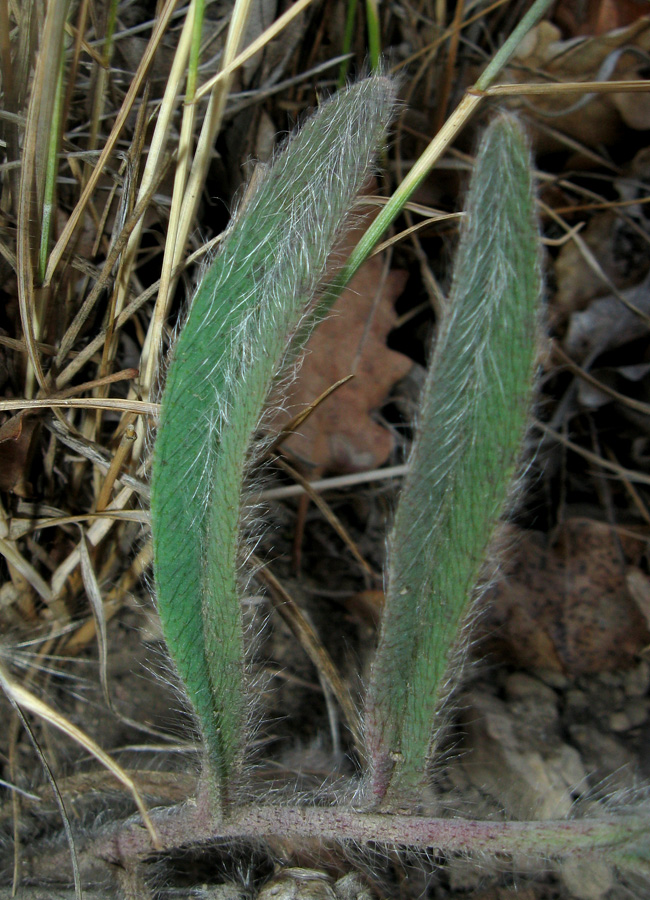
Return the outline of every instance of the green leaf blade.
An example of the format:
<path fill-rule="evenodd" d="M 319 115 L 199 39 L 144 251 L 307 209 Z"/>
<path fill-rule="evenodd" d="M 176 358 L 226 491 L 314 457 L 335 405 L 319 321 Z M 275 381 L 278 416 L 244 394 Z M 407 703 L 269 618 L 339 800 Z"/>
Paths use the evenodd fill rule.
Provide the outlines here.
<path fill-rule="evenodd" d="M 244 642 L 239 595 L 240 548 L 242 537 L 242 486 L 258 424 L 273 384 L 295 358 L 309 329 L 314 296 L 340 228 L 369 172 L 375 150 L 384 137 L 395 99 L 391 81 L 375 76 L 353 86 L 328 102 L 309 120 L 276 159 L 244 207 L 224 241 L 219 255 L 201 283 L 175 349 L 162 401 L 159 434 L 155 445 L 152 478 L 152 519 L 158 604 L 166 640 L 198 717 L 208 751 L 208 764 L 223 805 L 227 805 L 240 778 L 248 714 Z"/>
<path fill-rule="evenodd" d="M 459 639 L 472 606 L 476 583 L 516 473 L 529 415 L 537 347 L 538 308 L 541 290 L 537 231 L 527 145 L 517 123 L 503 116 L 490 125 L 480 147 L 468 199 L 468 217 L 460 243 L 446 321 L 442 324 L 423 394 L 418 435 L 412 452 L 410 472 L 401 496 L 390 541 L 388 590 L 382 631 L 367 699 L 367 737 L 371 771 L 368 786 L 368 803 L 389 808 L 416 805 L 426 778 L 436 720 L 454 679 Z"/>

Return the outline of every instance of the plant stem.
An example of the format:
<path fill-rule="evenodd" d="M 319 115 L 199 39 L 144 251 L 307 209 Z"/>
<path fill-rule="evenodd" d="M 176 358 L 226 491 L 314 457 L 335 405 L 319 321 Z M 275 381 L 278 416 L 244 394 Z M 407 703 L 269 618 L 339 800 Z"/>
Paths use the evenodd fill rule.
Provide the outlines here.
<path fill-rule="evenodd" d="M 538 23 L 551 5 L 554 0 L 536 0 L 525 14 L 499 50 L 495 54 L 475 84 L 474 89 L 478 91 L 485 91 L 508 63 L 519 45 L 528 32 Z"/>
<path fill-rule="evenodd" d="M 608 857 L 613 863 L 642 858 L 647 841 L 646 817 L 642 814 L 591 819 L 520 822 L 497 822 L 364 813 L 344 808 L 261 806 L 241 806 L 226 823 L 214 823 L 199 806 L 182 806 L 154 817 L 155 826 L 165 852 L 187 845 L 197 846 L 232 839 L 256 840 L 274 837 L 286 840 L 314 838 L 339 842 L 353 841 L 357 844 L 379 844 L 431 850 L 447 855 L 456 854 L 521 857 L 527 860 L 596 855 Z M 151 836 L 140 826 L 130 826 L 94 842 L 92 852 L 103 859 L 117 863 L 144 857 L 152 853 Z"/>

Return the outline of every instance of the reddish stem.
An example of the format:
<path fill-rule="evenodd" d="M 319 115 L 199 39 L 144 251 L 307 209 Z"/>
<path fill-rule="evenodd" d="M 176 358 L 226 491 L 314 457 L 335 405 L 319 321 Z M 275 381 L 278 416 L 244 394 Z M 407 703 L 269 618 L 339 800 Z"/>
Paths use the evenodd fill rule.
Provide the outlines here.
<path fill-rule="evenodd" d="M 293 839 L 316 838 L 339 842 L 378 843 L 439 851 L 446 854 L 487 854 L 493 856 L 521 856 L 543 858 L 586 855 L 618 848 L 627 850 L 647 833 L 642 816 L 610 816 L 606 818 L 532 822 L 498 822 L 429 818 L 420 816 L 365 814 L 348 808 L 314 807 L 246 806 L 224 822 L 216 823 L 206 808 L 190 803 L 157 814 L 155 823 L 164 851 L 207 844 L 226 839 L 262 839 L 266 837 Z M 148 832 L 140 825 L 130 825 L 95 841 L 91 849 L 94 855 L 110 862 L 122 864 L 155 854 Z"/>

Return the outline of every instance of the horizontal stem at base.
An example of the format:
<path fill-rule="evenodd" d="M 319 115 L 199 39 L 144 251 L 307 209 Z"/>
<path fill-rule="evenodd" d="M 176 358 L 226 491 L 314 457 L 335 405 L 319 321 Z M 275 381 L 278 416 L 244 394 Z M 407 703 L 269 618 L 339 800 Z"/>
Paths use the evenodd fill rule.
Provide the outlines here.
<path fill-rule="evenodd" d="M 164 851 L 226 840 L 256 840 L 273 837 L 302 839 L 313 838 L 337 842 L 373 843 L 431 850 L 444 854 L 485 855 L 496 857 L 556 858 L 569 855 L 582 856 L 611 851 L 612 861 L 628 856 L 637 842 L 647 842 L 647 823 L 642 815 L 610 816 L 606 818 L 523 822 L 497 822 L 457 819 L 445 819 L 416 816 L 360 813 L 348 808 L 257 806 L 241 807 L 227 822 L 215 823 L 201 806 L 191 803 L 155 815 L 154 822 Z M 142 826 L 131 825 L 95 842 L 92 850 L 95 855 L 111 862 L 122 863 L 155 854 L 150 836 Z"/>

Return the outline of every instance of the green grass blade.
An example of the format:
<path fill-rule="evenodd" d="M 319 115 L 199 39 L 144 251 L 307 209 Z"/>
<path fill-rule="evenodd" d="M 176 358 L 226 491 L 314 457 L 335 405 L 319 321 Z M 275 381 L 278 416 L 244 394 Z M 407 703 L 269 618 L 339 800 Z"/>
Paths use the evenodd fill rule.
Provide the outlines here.
<path fill-rule="evenodd" d="M 60 139 L 61 120 L 65 87 L 64 77 L 65 69 L 65 48 L 62 43 L 60 57 L 56 79 L 56 86 L 50 124 L 43 196 L 42 218 L 38 262 L 38 276 L 41 284 L 45 275 L 54 215 L 55 215 L 56 181 L 59 161 L 58 154 Z"/>
<path fill-rule="evenodd" d="M 354 35 L 355 21 L 358 4 L 358 0 L 348 0 L 346 10 L 346 16 L 341 54 L 346 56 L 339 68 L 339 72 L 337 84 L 339 89 L 345 85 L 348 73 L 350 62 L 349 55 L 351 51 Z"/>
<path fill-rule="evenodd" d="M 481 92 L 487 90 L 510 60 L 524 37 L 537 23 L 552 4 L 552 0 L 535 0 L 513 31 L 495 54 L 473 87 L 467 91 L 459 104 L 406 175 L 393 194 L 367 229 L 341 269 L 336 275 L 328 289 L 326 304 L 331 306 L 344 288 L 372 252 L 379 241 L 403 210 L 409 199 L 428 177 L 434 166 L 481 104 L 483 99 Z"/>
<path fill-rule="evenodd" d="M 454 675 L 455 654 L 471 605 L 479 573 L 510 490 L 528 420 L 537 347 L 537 325 L 540 294 L 539 248 L 527 144 L 519 127 L 511 118 L 500 117 L 489 127 L 480 147 L 468 198 L 468 214 L 457 257 L 448 313 L 441 327 L 423 395 L 418 434 L 390 540 L 388 590 L 382 631 L 367 700 L 367 744 L 371 768 L 368 803 L 391 808 L 416 805 L 426 774 L 436 720 Z"/>
<path fill-rule="evenodd" d="M 370 66 L 373 71 L 377 71 L 381 64 L 381 30 L 378 6 L 378 0 L 366 0 L 366 16 L 368 43 L 368 51 Z"/>
<path fill-rule="evenodd" d="M 219 802 L 227 804 L 240 776 L 247 720 L 244 644 L 238 586 L 241 557 L 242 482 L 250 459 L 252 441 L 272 385 L 290 362 L 296 334 L 304 334 L 304 320 L 343 221 L 368 174 L 377 145 L 383 140 L 394 102 L 393 84 L 385 78 L 371 77 L 338 94 L 311 118 L 278 156 L 232 226 L 215 261 L 199 285 L 188 320 L 174 350 L 164 392 L 152 474 L 152 523 L 158 604 L 166 640 L 200 722 L 208 752 L 208 763 Z"/>

